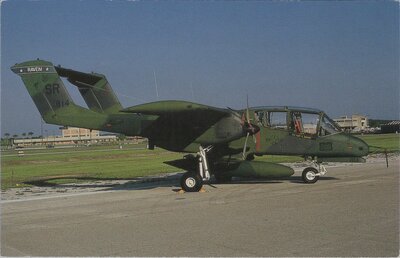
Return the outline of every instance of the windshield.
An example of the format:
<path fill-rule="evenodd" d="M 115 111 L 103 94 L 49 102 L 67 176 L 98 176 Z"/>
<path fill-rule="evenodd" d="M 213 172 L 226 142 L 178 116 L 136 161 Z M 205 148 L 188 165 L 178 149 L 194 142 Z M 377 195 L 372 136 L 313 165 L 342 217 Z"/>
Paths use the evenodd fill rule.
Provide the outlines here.
<path fill-rule="evenodd" d="M 321 132 L 322 135 L 326 135 L 336 133 L 341 131 L 338 125 L 331 119 L 328 116 L 324 115 L 323 116 L 321 120 L 321 129 L 325 132 Z"/>

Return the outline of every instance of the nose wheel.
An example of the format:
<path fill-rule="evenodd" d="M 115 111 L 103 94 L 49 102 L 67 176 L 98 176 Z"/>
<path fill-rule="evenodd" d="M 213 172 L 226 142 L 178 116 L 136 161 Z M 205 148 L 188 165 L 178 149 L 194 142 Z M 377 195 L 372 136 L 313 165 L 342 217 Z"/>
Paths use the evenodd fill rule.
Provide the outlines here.
<path fill-rule="evenodd" d="M 302 178 L 304 182 L 305 183 L 312 184 L 318 181 L 319 177 L 318 174 L 318 170 L 312 167 L 308 167 L 304 169 L 302 173 Z"/>
<path fill-rule="evenodd" d="M 304 183 L 311 184 L 312 184 L 318 181 L 320 176 L 324 176 L 327 172 L 326 167 L 320 163 L 318 163 L 314 161 L 311 162 L 311 163 L 313 167 L 308 167 L 303 170 L 302 174 L 302 178 L 304 182 Z"/>

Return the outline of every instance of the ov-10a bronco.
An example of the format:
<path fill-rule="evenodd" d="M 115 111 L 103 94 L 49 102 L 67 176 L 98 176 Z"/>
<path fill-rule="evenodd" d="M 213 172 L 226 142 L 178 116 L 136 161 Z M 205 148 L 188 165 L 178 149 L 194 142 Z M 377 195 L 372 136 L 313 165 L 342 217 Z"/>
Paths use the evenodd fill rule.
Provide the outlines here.
<path fill-rule="evenodd" d="M 58 125 L 80 127 L 124 134 L 128 136 L 140 136 L 148 138 L 148 143 L 150 150 L 157 146 L 170 151 L 188 153 L 181 159 L 165 162 L 168 164 L 187 171 L 181 178 L 181 186 L 186 191 L 199 191 L 205 181 L 209 180 L 211 175 L 221 182 L 230 180 L 233 176 L 244 177 L 269 177 L 273 178 L 288 177 L 294 173 L 293 169 L 287 166 L 254 160 L 254 156 L 268 155 L 289 155 L 302 156 L 310 161 L 310 166 L 304 169 L 302 176 L 305 183 L 314 183 L 327 172 L 321 162 L 364 162 L 363 156 L 368 155 L 368 145 L 363 141 L 345 133 L 322 111 L 314 109 L 289 107 L 248 107 L 242 110 L 225 109 L 184 101 L 160 101 L 123 108 L 104 75 L 95 73 L 85 73 L 64 68 L 42 60 L 33 60 L 14 65 L 11 70 L 20 76 L 45 122 Z M 88 107 L 88 109 L 75 104 L 64 86 L 60 77 L 64 77 L 71 83 L 77 87 Z"/>

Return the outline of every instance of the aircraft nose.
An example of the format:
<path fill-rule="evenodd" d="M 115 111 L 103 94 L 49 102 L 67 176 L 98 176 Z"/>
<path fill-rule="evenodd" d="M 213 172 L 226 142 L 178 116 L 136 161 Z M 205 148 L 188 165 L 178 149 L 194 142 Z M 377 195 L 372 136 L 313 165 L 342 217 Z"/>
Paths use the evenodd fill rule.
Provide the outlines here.
<path fill-rule="evenodd" d="M 353 147 L 353 151 L 355 155 L 360 157 L 367 156 L 369 152 L 369 147 L 367 143 L 360 139 L 356 137 L 352 137 L 352 140 L 351 140 Z"/>

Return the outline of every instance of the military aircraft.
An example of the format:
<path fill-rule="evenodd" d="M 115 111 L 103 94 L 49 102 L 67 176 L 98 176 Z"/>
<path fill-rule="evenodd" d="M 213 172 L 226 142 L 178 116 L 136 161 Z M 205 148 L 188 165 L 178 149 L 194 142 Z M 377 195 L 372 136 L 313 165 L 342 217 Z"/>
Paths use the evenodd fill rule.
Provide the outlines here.
<path fill-rule="evenodd" d="M 165 162 L 168 164 L 187 171 L 181 178 L 181 187 L 186 191 L 195 192 L 200 190 L 204 182 L 210 180 L 211 174 L 220 182 L 229 181 L 233 176 L 244 177 L 261 177 L 274 178 L 289 177 L 295 173 L 289 166 L 254 160 L 254 156 L 271 155 L 290 155 L 301 156 L 308 160 L 310 164 L 301 175 L 305 183 L 314 183 L 327 172 L 321 162 L 366 162 L 362 157 L 368 154 L 369 148 L 365 142 L 341 131 L 337 124 L 321 110 L 291 107 L 255 107 L 238 110 L 219 108 L 186 101 L 160 101 L 123 108 L 104 75 L 96 73 L 84 73 L 54 65 L 50 62 L 37 59 L 17 64 L 11 67 L 12 71 L 20 76 L 45 122 L 51 124 L 80 127 L 124 134 L 128 136 L 140 136 L 148 138 L 149 150 L 157 146 L 170 151 L 187 153 L 182 159 Z M 69 82 L 77 87 L 88 107 L 84 108 L 74 103 L 66 89 L 60 77 L 66 78 Z"/>

